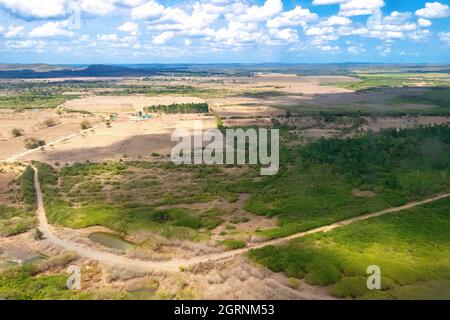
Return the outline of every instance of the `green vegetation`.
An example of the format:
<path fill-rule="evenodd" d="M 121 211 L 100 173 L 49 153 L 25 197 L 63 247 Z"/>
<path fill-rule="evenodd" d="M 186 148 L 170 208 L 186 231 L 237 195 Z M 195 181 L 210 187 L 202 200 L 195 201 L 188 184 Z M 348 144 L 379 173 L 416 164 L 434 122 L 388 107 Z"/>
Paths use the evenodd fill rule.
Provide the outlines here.
<path fill-rule="evenodd" d="M 209 107 L 207 103 L 183 103 L 181 104 L 161 105 L 144 107 L 144 112 L 151 113 L 180 113 L 184 114 L 193 113 L 209 113 Z"/>
<path fill-rule="evenodd" d="M 238 195 L 228 190 L 235 181 L 240 179 L 239 174 L 231 175 L 227 174 L 217 167 L 201 166 L 177 166 L 170 163 L 130 162 L 107 162 L 99 164 L 90 163 L 76 164 L 62 168 L 59 172 L 47 165 L 39 164 L 40 179 L 43 190 L 47 214 L 50 222 L 74 228 L 102 225 L 123 233 L 129 233 L 139 229 L 151 230 L 167 237 L 196 240 L 204 238 L 208 234 L 199 232 L 201 229 L 212 230 L 223 222 L 221 218 L 222 211 L 214 210 L 205 211 L 182 208 L 182 204 L 202 203 L 216 200 L 237 201 Z M 58 187 L 58 176 L 61 180 Z"/>
<path fill-rule="evenodd" d="M 26 204 L 33 208 L 36 206 L 36 192 L 34 182 L 34 171 L 31 166 L 27 166 L 24 172 L 19 179 L 20 185 L 20 193 L 22 201 Z"/>
<path fill-rule="evenodd" d="M 18 180 L 20 188 L 20 195 L 21 205 L 11 206 L 0 205 L 0 235 L 9 237 L 15 235 L 28 231 L 35 226 L 36 222 L 34 215 L 34 210 L 36 207 L 36 192 L 34 186 L 34 172 L 31 167 L 27 167 L 24 172 Z"/>
<path fill-rule="evenodd" d="M 228 250 L 234 250 L 244 248 L 246 247 L 246 242 L 242 240 L 226 239 L 228 240 L 219 241 L 220 244 L 225 246 L 227 249 Z"/>
<path fill-rule="evenodd" d="M 59 274 L 53 275 L 34 275 L 31 267 L 25 267 L 21 268 L 15 268 L 9 269 L 0 273 L 0 299 L 17 300 L 54 299 L 87 299 L 91 295 L 84 293 L 78 293 L 67 289 L 66 282 L 67 276 Z"/>
<path fill-rule="evenodd" d="M 337 297 L 371 299 L 450 299 L 450 293 L 450 225 L 450 199 L 445 199 L 434 203 L 397 213 L 354 223 L 327 233 L 317 234 L 294 240 L 280 248 L 271 246 L 249 252 L 250 258 L 268 267 L 275 272 L 284 272 L 288 277 L 303 278 L 309 283 L 322 286 L 331 285 L 331 293 Z M 366 270 L 369 265 L 377 265 L 381 268 L 382 282 L 382 290 L 368 290 L 366 285 L 367 275 Z"/>
<path fill-rule="evenodd" d="M 4 97 L 0 97 L 0 109 L 13 109 L 17 111 L 20 111 L 28 109 L 33 109 L 54 108 L 62 104 L 68 100 L 73 99 L 78 97 L 58 94 L 44 93 L 25 93 L 27 94 L 11 95 Z"/>
<path fill-rule="evenodd" d="M 417 83 L 421 83 L 422 86 L 450 86 L 450 75 L 446 73 L 407 73 L 403 72 L 401 73 L 372 73 L 374 74 L 363 73 L 354 75 L 362 81 L 357 82 L 345 83 L 340 83 L 334 84 L 339 86 L 355 90 L 361 90 L 373 88 L 386 87 L 392 88 L 395 87 L 414 87 Z"/>
<path fill-rule="evenodd" d="M 35 226 L 36 222 L 33 211 L 29 209 L 23 208 L 17 208 L 0 205 L 0 236 L 4 236 L 8 237 L 23 233 L 29 230 Z"/>
<path fill-rule="evenodd" d="M 242 181 L 235 184 L 235 191 L 246 192 L 252 195 L 246 205 L 246 210 L 260 215 L 277 216 L 279 220 L 279 228 L 259 232 L 268 238 L 282 237 L 297 232 L 328 224 L 354 216 L 377 211 L 388 207 L 399 206 L 411 201 L 422 199 L 450 189 L 450 126 L 443 125 L 416 129 L 386 130 L 379 133 L 371 133 L 360 138 L 344 139 L 321 139 L 306 146 L 282 148 L 280 156 L 282 165 L 278 175 L 266 178 L 258 182 Z M 369 197 L 361 197 L 354 194 L 354 190 L 369 191 L 375 196 Z"/>

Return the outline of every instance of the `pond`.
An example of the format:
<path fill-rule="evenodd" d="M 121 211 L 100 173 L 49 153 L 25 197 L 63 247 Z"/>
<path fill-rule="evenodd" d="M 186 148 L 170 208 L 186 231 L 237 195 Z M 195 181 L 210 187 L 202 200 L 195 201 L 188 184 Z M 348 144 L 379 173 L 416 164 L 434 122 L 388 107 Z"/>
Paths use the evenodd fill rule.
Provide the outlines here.
<path fill-rule="evenodd" d="M 95 232 L 93 233 L 92 233 L 88 236 L 90 240 L 103 245 L 110 248 L 116 249 L 121 251 L 125 251 L 133 247 L 135 244 L 124 239 L 124 238 L 117 234 L 105 232 Z"/>

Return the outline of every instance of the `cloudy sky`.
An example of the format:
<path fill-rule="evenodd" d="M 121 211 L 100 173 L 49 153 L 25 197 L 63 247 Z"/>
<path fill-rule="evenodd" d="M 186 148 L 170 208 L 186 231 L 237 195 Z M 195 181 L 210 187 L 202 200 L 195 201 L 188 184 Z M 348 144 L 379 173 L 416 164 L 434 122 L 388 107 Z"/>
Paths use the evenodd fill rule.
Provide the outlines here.
<path fill-rule="evenodd" d="M 431 1 L 417 0 L 204 0 L 185 1 L 164 0 L 0 0 L 0 62 L 92 63 L 158 63 L 185 62 L 206 63 L 229 62 L 284 62 L 288 63 L 305 62 L 426 62 L 435 63 L 450 62 L 450 0 Z"/>

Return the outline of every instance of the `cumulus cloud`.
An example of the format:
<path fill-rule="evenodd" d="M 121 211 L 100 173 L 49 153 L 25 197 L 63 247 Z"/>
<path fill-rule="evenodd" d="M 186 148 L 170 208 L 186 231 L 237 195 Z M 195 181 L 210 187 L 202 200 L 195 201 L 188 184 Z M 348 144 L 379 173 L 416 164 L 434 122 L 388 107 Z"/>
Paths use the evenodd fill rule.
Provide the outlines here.
<path fill-rule="evenodd" d="M 338 16 L 334 15 L 323 21 L 320 24 L 324 26 L 346 26 L 351 24 L 352 22 L 353 21 L 346 17 Z"/>
<path fill-rule="evenodd" d="M 18 26 L 11 25 L 8 29 L 4 34 L 5 37 L 8 38 L 13 38 L 21 34 L 24 29 L 24 27 L 22 26 Z"/>
<path fill-rule="evenodd" d="M 323 5 L 338 4 L 343 3 L 348 1 L 350 0 L 313 0 L 312 4 L 315 5 Z"/>
<path fill-rule="evenodd" d="M 305 33 L 308 36 L 319 36 L 327 34 L 333 33 L 335 29 L 332 27 L 310 27 L 312 28 L 308 28 Z"/>
<path fill-rule="evenodd" d="M 156 44 L 164 44 L 168 41 L 172 39 L 175 35 L 175 33 L 171 31 L 167 31 L 153 37 L 153 43 Z"/>
<path fill-rule="evenodd" d="M 134 36 L 138 34 L 139 27 L 137 23 L 131 22 L 127 22 L 118 27 L 118 30 L 124 32 L 129 33 Z"/>
<path fill-rule="evenodd" d="M 304 26 L 308 23 L 314 21 L 318 19 L 318 14 L 312 13 L 309 9 L 305 9 L 300 6 L 297 6 L 292 10 L 284 12 L 277 16 L 267 22 L 267 28 L 277 28 L 299 26 Z"/>
<path fill-rule="evenodd" d="M 340 4 L 340 8 L 339 15 L 344 16 L 350 16 L 369 15 L 374 13 L 385 5 L 384 0 L 363 0 L 365 1 L 357 0 L 350 0 Z"/>
<path fill-rule="evenodd" d="M 26 19 L 39 19 L 56 18 L 64 16 L 67 14 L 68 2 L 67 0 L 0 0 L 0 6 L 13 14 Z"/>
<path fill-rule="evenodd" d="M 450 46 L 450 32 L 442 32 L 438 34 L 440 41 L 441 41 L 447 45 Z"/>
<path fill-rule="evenodd" d="M 165 9 L 164 6 L 160 5 L 160 4 L 153 0 L 151 0 L 146 3 L 136 7 L 132 9 L 131 13 L 131 17 L 136 20 L 153 19 L 160 17 L 163 13 Z"/>
<path fill-rule="evenodd" d="M 117 34 L 99 34 L 97 35 L 97 39 L 98 41 L 109 42 L 114 42 L 118 40 L 118 38 Z"/>
<path fill-rule="evenodd" d="M 450 9 L 448 5 L 444 5 L 439 2 L 434 2 L 430 3 L 425 3 L 425 8 L 420 9 L 415 12 L 416 15 L 423 18 L 432 19 L 442 18 L 449 17 L 450 15 Z"/>
<path fill-rule="evenodd" d="M 290 42 L 293 42 L 298 41 L 298 35 L 296 30 L 290 28 L 286 28 L 284 29 L 269 29 L 269 33 L 272 37 L 274 39 L 278 40 L 282 40 Z"/>
<path fill-rule="evenodd" d="M 421 27 L 430 27 L 432 24 L 433 23 L 429 20 L 421 18 L 419 18 L 418 21 L 418 25 Z"/>
<path fill-rule="evenodd" d="M 248 7 L 245 13 L 239 16 L 239 21 L 247 22 L 250 21 L 262 21 L 272 17 L 277 14 L 281 12 L 283 8 L 283 4 L 281 0 L 266 0 L 263 6 L 254 6 Z"/>
<path fill-rule="evenodd" d="M 43 25 L 40 26 L 33 29 L 28 35 L 32 38 L 40 38 L 60 36 L 72 37 L 75 34 L 71 31 L 67 30 L 68 21 L 63 21 L 61 22 L 48 22 Z"/>

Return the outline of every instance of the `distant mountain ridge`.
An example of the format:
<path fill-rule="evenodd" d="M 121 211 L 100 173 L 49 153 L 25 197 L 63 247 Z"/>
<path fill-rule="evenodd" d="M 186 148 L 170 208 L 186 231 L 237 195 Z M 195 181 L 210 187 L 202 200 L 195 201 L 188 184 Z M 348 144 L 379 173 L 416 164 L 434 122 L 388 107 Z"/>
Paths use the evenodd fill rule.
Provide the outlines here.
<path fill-rule="evenodd" d="M 148 76 L 156 74 L 154 70 L 143 69 L 106 65 L 92 65 L 82 68 L 58 67 L 45 69 L 41 66 L 52 66 L 46 65 L 38 65 L 38 68 L 33 67 L 34 65 L 27 67 L 27 64 L 13 69 L 2 69 L 0 66 L 0 79 L 9 79 L 18 78 L 22 79 L 39 78 L 62 78 L 85 77 L 115 77 L 138 76 Z"/>
<path fill-rule="evenodd" d="M 312 64 L 302 63 L 295 64 L 281 63 L 242 64 L 236 63 L 214 64 L 134 64 L 108 65 L 103 64 L 83 65 L 59 65 L 37 64 L 0 64 L 0 79 L 34 79 L 57 78 L 98 77 L 138 77 L 172 75 L 179 75 L 183 76 L 194 75 L 235 75 L 248 76 L 258 72 L 271 72 L 290 73 L 302 75 L 347 75 L 353 73 L 354 69 L 365 70 L 378 70 L 383 69 L 387 66 L 397 66 L 404 68 L 403 72 L 434 72 L 436 71 L 450 73 L 450 66 L 441 64 L 400 64 L 360 63 L 350 63 L 343 63 Z"/>

